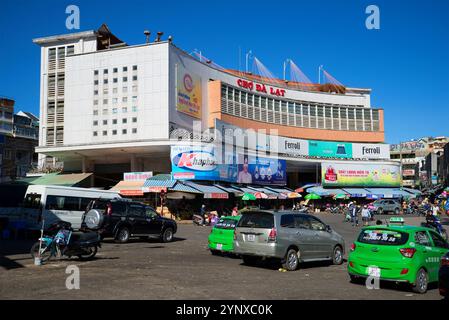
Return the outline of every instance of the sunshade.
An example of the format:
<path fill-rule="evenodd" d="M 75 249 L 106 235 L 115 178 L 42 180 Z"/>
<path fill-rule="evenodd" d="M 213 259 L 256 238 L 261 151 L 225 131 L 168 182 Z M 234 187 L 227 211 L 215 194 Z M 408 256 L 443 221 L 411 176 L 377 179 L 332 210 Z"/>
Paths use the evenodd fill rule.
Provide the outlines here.
<path fill-rule="evenodd" d="M 317 195 L 319 194 L 313 193 L 309 193 L 311 194 L 307 194 L 305 197 L 306 200 L 314 200 L 321 199 L 321 196 Z"/>
<path fill-rule="evenodd" d="M 142 188 L 145 181 L 124 181 L 123 180 L 109 190 L 114 190 L 119 192 L 121 195 L 126 196 L 143 196 L 144 192 L 143 194 Z"/>
<path fill-rule="evenodd" d="M 253 195 L 258 199 L 268 199 L 268 195 L 264 194 L 266 193 L 261 192 L 257 192 Z"/>
<path fill-rule="evenodd" d="M 302 197 L 299 193 L 295 192 L 291 192 L 287 194 L 287 197 L 290 198 L 298 198 Z"/>
<path fill-rule="evenodd" d="M 246 193 L 242 196 L 242 200 L 246 201 L 249 200 L 256 200 L 256 196 L 254 194 L 250 193 Z"/>
<path fill-rule="evenodd" d="M 348 197 L 348 195 L 344 193 L 340 193 L 333 196 L 335 197 L 332 198 L 337 199 L 347 199 Z"/>

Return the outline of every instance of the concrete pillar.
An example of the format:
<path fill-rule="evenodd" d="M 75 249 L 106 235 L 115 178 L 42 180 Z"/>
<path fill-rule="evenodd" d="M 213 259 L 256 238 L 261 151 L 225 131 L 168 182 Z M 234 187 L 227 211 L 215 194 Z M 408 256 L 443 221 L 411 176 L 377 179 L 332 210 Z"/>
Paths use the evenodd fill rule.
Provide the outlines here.
<path fill-rule="evenodd" d="M 87 171 L 87 161 L 88 163 L 87 157 L 85 157 L 83 156 L 81 160 L 82 164 L 81 162 L 81 169 L 82 173 L 86 173 Z"/>
<path fill-rule="evenodd" d="M 135 172 L 138 171 L 137 165 L 137 161 L 136 156 L 137 155 L 133 154 L 131 156 L 130 164 L 131 172 Z"/>

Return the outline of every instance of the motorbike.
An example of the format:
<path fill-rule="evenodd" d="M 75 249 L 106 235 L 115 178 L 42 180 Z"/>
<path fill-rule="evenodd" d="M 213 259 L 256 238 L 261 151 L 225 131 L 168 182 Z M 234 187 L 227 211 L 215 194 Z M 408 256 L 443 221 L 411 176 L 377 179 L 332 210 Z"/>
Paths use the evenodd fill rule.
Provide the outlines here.
<path fill-rule="evenodd" d="M 447 231 L 444 229 L 440 221 L 437 217 L 428 217 L 427 216 L 426 221 L 427 222 L 421 223 L 421 226 L 429 228 L 434 230 L 437 232 L 447 241 L 448 239 Z"/>
<path fill-rule="evenodd" d="M 200 215 L 198 215 L 194 214 L 192 220 L 193 224 L 199 226 L 204 225 L 204 218 Z"/>
<path fill-rule="evenodd" d="M 76 256 L 81 260 L 90 260 L 94 258 L 97 253 L 99 247 L 101 247 L 101 239 L 97 232 L 74 232 L 69 222 L 59 221 L 50 226 L 39 240 L 31 247 L 31 255 L 33 258 L 40 257 L 42 262 L 48 261 L 52 257 L 60 257 L 65 256 L 69 258 Z"/>

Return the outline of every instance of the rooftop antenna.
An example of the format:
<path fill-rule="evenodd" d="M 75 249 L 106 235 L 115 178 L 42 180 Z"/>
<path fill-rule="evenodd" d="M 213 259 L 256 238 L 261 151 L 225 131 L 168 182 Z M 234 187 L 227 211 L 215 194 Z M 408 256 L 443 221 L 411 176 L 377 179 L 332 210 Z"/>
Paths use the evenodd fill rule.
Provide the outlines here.
<path fill-rule="evenodd" d="M 144 34 L 146 37 L 146 43 L 149 43 L 149 39 L 151 32 L 149 30 L 145 30 L 144 33 Z"/>
<path fill-rule="evenodd" d="M 163 32 L 159 32 L 161 31 L 157 32 L 157 37 L 155 41 L 156 42 L 160 42 L 161 41 L 161 37 L 163 34 Z"/>

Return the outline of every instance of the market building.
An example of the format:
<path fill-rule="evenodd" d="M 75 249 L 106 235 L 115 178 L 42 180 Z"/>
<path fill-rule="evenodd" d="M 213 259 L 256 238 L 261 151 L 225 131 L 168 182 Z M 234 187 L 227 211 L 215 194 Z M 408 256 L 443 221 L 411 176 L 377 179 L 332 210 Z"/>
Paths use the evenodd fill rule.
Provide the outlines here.
<path fill-rule="evenodd" d="M 40 166 L 63 162 L 66 173 L 92 173 L 94 187 L 111 187 L 121 180 L 126 172 L 150 172 L 154 175 L 171 173 L 178 180 L 205 180 L 244 183 L 249 180 L 254 184 L 296 187 L 308 183 L 322 183 L 328 186 L 344 186 L 401 187 L 400 164 L 390 160 L 390 147 L 385 141 L 383 108 L 370 106 L 371 89 L 353 88 L 334 83 L 316 84 L 274 78 L 237 70 L 226 69 L 203 57 L 190 55 L 175 45 L 171 37 L 164 41 L 160 32 L 155 39 L 140 45 L 128 45 L 110 32 L 105 24 L 97 30 L 33 39 L 41 47 L 40 136 L 38 150 Z M 263 152 L 267 159 L 277 158 L 278 162 L 267 161 L 249 165 L 252 177 L 230 170 L 226 179 L 214 163 L 211 176 L 198 174 L 204 167 L 194 173 L 179 165 L 184 151 L 191 155 L 192 151 L 179 145 L 180 138 L 195 137 L 195 129 L 217 129 L 207 142 L 216 139 L 216 132 L 225 133 L 226 129 L 242 130 L 247 140 L 248 130 L 275 132 L 275 138 L 253 143 L 245 142 L 244 150 L 250 154 Z"/>

